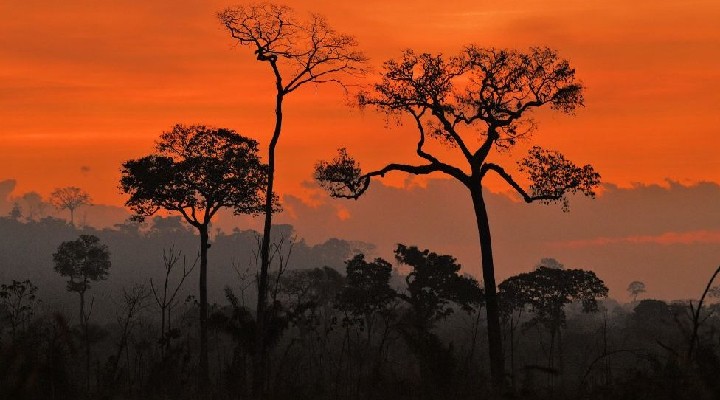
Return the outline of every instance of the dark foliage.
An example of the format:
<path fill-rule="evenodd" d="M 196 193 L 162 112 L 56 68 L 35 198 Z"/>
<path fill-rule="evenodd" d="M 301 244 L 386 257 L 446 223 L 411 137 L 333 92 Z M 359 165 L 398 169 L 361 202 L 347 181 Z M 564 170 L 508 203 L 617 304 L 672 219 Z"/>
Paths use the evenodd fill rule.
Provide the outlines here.
<path fill-rule="evenodd" d="M 193 226 L 207 224 L 221 208 L 232 208 L 236 214 L 259 213 L 264 199 L 264 188 L 268 166 L 262 165 L 257 155 L 257 142 L 228 129 L 195 125 L 191 126 L 177 125 L 162 134 L 156 145 L 157 153 L 135 160 L 126 161 L 123 165 L 120 188 L 131 197 L 126 203 L 136 213 L 139 220 L 152 215 L 161 209 L 178 212 Z"/>
<path fill-rule="evenodd" d="M 402 123 L 402 117 L 409 118 L 418 135 L 415 150 L 419 164 L 390 163 L 377 170 L 363 172 L 358 162 L 343 149 L 333 161 L 319 161 L 315 167 L 315 178 L 333 197 L 357 199 L 367 190 L 373 177 L 382 177 L 391 172 L 402 172 L 417 175 L 439 173 L 449 176 L 466 187 L 472 200 L 478 230 L 487 314 L 491 372 L 495 386 L 500 390 L 504 384 L 503 349 L 490 226 L 483 193 L 484 178 L 490 173 L 499 176 L 526 202 L 561 203 L 564 211 L 568 210 L 568 195 L 579 193 L 593 198 L 601 176 L 589 165 L 579 166 L 569 161 L 559 152 L 532 147 L 526 157 L 518 161 L 517 171 L 525 175 L 529 185 L 527 189 L 515 178 L 512 170 L 493 161 L 492 153 L 509 152 L 520 142 L 530 138 L 535 129 L 532 112 L 543 107 L 570 114 L 583 104 L 583 86 L 576 78 L 574 69 L 552 49 L 541 47 L 532 48 L 527 51 L 487 48 L 470 45 L 454 56 L 406 51 L 398 58 L 385 61 L 379 80 L 370 91 L 361 92 L 356 99 L 360 107 L 371 107 Z M 450 163 L 445 160 L 458 158 L 463 161 Z M 428 146 L 433 141 L 443 146 Z"/>

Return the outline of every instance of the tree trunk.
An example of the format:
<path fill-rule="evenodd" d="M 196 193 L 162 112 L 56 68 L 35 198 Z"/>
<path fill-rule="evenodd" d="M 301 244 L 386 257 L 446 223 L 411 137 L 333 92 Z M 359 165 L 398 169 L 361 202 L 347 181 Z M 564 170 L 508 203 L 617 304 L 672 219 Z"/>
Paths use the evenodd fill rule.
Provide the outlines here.
<path fill-rule="evenodd" d="M 166 326 L 166 320 L 168 304 L 167 299 L 168 283 L 170 270 L 169 267 L 166 267 L 166 275 L 164 280 L 163 291 L 163 295 L 161 309 L 161 336 L 160 340 L 161 348 L 161 359 L 165 362 L 165 356 L 167 347 Z"/>
<path fill-rule="evenodd" d="M 161 345 L 161 358 L 164 362 L 165 358 L 165 354 L 167 346 L 166 340 L 166 333 L 165 335 L 166 329 L 165 330 L 166 320 L 166 307 L 164 303 L 161 309 L 161 337 L 160 341 Z M 165 301 L 164 299 L 163 302 Z"/>
<path fill-rule="evenodd" d="M 89 393 L 90 389 L 90 352 L 89 333 L 87 323 L 87 319 L 85 315 L 85 290 L 79 291 L 80 303 L 80 324 L 82 331 L 83 335 L 83 339 L 85 347 L 85 362 L 86 384 L 86 393 L 90 394 Z"/>
<path fill-rule="evenodd" d="M 253 358 L 253 372 L 252 391 L 255 398 L 261 399 L 265 398 L 265 390 L 266 384 L 265 379 L 267 372 L 267 353 L 265 337 L 267 318 L 267 306 L 268 276 L 270 264 L 270 247 L 273 204 L 275 165 L 275 151 L 281 131 L 283 115 L 282 110 L 283 94 L 279 85 L 276 100 L 275 116 L 276 120 L 273 135 L 269 146 L 268 159 L 268 177 L 264 210 L 265 217 L 261 247 L 261 255 L 260 271 L 258 281 L 258 292 L 256 316 L 255 351 Z"/>
<path fill-rule="evenodd" d="M 515 357 L 515 336 L 514 338 L 515 329 L 514 312 L 512 309 L 510 312 L 510 330 L 509 334 L 510 338 L 510 363 L 511 373 L 510 371 L 511 379 L 511 386 L 514 393 L 516 386 L 516 381 L 515 360 L 514 355 Z"/>
<path fill-rule="evenodd" d="M 202 393 L 208 388 L 209 384 L 208 340 L 207 331 L 208 304 L 207 303 L 207 261 L 208 239 L 208 229 L 207 225 L 199 225 L 201 243 L 200 250 L 200 274 L 199 283 L 200 305 L 200 349 L 199 372 L 199 387 Z"/>
<path fill-rule="evenodd" d="M 701 323 L 700 316 L 705 298 L 710 290 L 713 282 L 720 272 L 720 266 L 718 266 L 709 280 L 695 310 L 692 310 L 692 301 L 690 303 L 692 314 L 692 331 L 686 357 L 688 361 L 694 361 L 695 350 L 698 340 L 698 334 Z"/>
<path fill-rule="evenodd" d="M 548 358 L 548 367 L 551 372 L 548 376 L 551 392 L 554 390 L 554 373 L 555 369 L 554 358 L 555 341 L 556 333 L 555 327 L 550 327 L 550 342 Z"/>
<path fill-rule="evenodd" d="M 504 362 L 498 299 L 495 279 L 491 237 L 488 217 L 482 191 L 482 187 L 479 183 L 475 186 L 470 186 L 471 193 L 479 235 L 482 269 L 486 302 L 486 307 L 488 330 L 488 340 L 490 364 L 490 372 L 492 384 L 496 389 L 501 389 L 504 382 Z"/>
<path fill-rule="evenodd" d="M 85 307 L 84 291 L 79 291 L 80 306 L 79 309 L 79 320 L 80 325 L 84 330 L 85 322 L 85 318 L 84 305 Z"/>

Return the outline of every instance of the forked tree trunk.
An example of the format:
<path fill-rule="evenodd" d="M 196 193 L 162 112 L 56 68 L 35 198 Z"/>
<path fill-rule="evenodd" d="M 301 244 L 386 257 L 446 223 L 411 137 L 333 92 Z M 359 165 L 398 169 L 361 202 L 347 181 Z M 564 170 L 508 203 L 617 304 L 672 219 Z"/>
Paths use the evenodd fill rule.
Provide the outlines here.
<path fill-rule="evenodd" d="M 504 382 L 504 362 L 501 331 L 499 306 L 495 279 L 491 237 L 487 211 L 482 192 L 482 186 L 479 184 L 470 188 L 479 236 L 481 252 L 481 260 L 485 294 L 488 331 L 488 339 L 491 381 L 494 389 L 502 389 Z"/>
<path fill-rule="evenodd" d="M 253 356 L 253 368 L 252 391 L 255 398 L 264 399 L 265 395 L 267 368 L 266 328 L 267 320 L 267 306 L 268 276 L 270 264 L 270 245 L 273 205 L 275 162 L 275 151 L 281 131 L 283 115 L 282 110 L 283 97 L 281 84 L 278 82 L 275 113 L 276 119 L 273 135 L 269 146 L 268 159 L 268 177 L 264 210 L 265 215 L 260 257 L 261 257 L 260 270 L 258 281 L 258 292 L 256 316 L 255 349 Z"/>

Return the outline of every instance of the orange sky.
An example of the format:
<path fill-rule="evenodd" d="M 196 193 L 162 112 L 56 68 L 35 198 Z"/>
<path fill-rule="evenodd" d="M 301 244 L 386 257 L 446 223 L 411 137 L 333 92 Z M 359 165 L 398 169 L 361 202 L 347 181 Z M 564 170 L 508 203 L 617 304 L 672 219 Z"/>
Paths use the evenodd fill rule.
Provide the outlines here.
<path fill-rule="evenodd" d="M 267 67 L 256 62 L 246 48 L 236 48 L 213 14 L 234 2 L 201 0 L 179 1 L 158 0 L 68 1 L 27 0 L 0 2 L 0 179 L 17 178 L 16 195 L 33 189 L 46 196 L 56 187 L 74 185 L 88 190 L 96 202 L 120 205 L 124 200 L 117 189 L 121 161 L 148 153 L 156 136 L 176 122 L 203 123 L 232 128 L 266 142 L 273 120 L 272 87 Z M 405 48 L 453 53 L 469 42 L 484 46 L 517 47 L 548 45 L 570 60 L 586 87 L 586 106 L 574 117 L 540 114 L 537 143 L 560 150 L 579 163 L 593 163 L 606 182 L 627 186 L 634 182 L 657 183 L 669 178 L 682 182 L 720 181 L 720 27 L 720 1 L 709 1 L 477 1 L 396 1 L 366 0 L 361 2 L 287 1 L 301 13 L 313 10 L 325 15 L 338 30 L 355 35 L 374 66 Z M 371 111 L 362 113 L 344 106 L 343 92 L 336 88 L 307 86 L 287 102 L 285 131 L 279 149 L 279 190 L 303 196 L 302 182 L 310 179 L 314 161 L 331 156 L 338 146 L 347 146 L 365 166 L 375 167 L 400 156 L 410 160 L 414 136 L 384 129 L 383 120 Z"/>

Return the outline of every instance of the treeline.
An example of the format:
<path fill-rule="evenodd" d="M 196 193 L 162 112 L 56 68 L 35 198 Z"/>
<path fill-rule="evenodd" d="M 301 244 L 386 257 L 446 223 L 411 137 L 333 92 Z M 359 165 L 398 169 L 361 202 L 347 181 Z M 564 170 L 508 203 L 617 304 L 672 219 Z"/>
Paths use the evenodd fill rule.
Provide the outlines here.
<path fill-rule="evenodd" d="M 289 268 L 291 260 L 310 250 L 281 236 L 275 240 L 270 290 L 269 362 L 265 371 L 268 397 L 279 399 L 418 399 L 473 398 L 490 391 L 482 284 L 462 273 L 454 257 L 399 244 L 394 263 L 352 252 L 346 242 L 343 270 L 324 266 L 321 258 L 300 268 Z M 152 277 L 120 276 L 114 264 L 107 268 L 107 281 L 88 279 L 86 307 L 78 318 L 77 286 L 65 285 L 69 276 L 60 274 L 58 257 L 71 243 L 94 235 L 69 228 L 76 237 L 52 248 L 43 267 L 59 278 L 59 288 L 69 302 L 64 309 L 45 302 L 46 282 L 40 288 L 31 280 L 4 277 L 0 289 L 0 397 L 16 399 L 134 398 L 246 398 L 251 395 L 256 293 L 254 289 L 256 267 L 237 270 L 221 289 L 214 289 L 208 318 L 209 344 L 210 392 L 197 393 L 199 340 L 197 289 L 192 275 L 194 260 L 173 249 L 157 247 L 161 260 Z M 546 258 L 532 270 L 499 283 L 506 369 L 506 396 L 517 398 L 628 398 L 691 399 L 715 398 L 720 391 L 715 376 L 720 367 L 720 320 L 717 303 L 709 302 L 712 290 L 702 303 L 681 301 L 642 300 L 623 305 L 607 299 L 607 288 L 593 272 L 567 268 Z M 192 243 L 197 239 L 173 219 L 157 219 L 157 226 L 134 230 L 127 228 L 94 232 L 104 237 L 90 246 L 104 246 L 116 235 L 129 235 L 153 242 L 163 229 L 170 229 L 178 238 L 187 233 Z M 5 218 L 0 226 L 50 231 L 70 226 L 55 220 L 24 224 Z M 114 291 L 107 290 L 114 279 L 125 282 Z M 220 247 L 225 236 L 218 234 L 213 243 Z M 213 268 L 217 274 L 231 265 Z M 97 313 L 104 302 L 104 317 Z"/>
<path fill-rule="evenodd" d="M 52 255 L 63 241 L 73 240 L 82 234 L 95 235 L 110 248 L 110 258 L 112 265 L 109 280 L 96 283 L 99 293 L 111 293 L 119 295 L 122 287 L 129 287 L 138 282 L 146 282 L 152 278 L 157 282 L 164 277 L 163 254 L 172 248 L 190 265 L 195 262 L 198 255 L 198 237 L 193 229 L 181 221 L 180 217 L 165 217 L 155 217 L 146 223 L 127 222 L 103 229 L 96 229 L 89 227 L 76 228 L 63 220 L 47 217 L 41 219 L 0 217 L 0 282 L 30 279 L 41 289 L 43 298 L 50 299 L 54 306 L 61 308 L 73 307 L 65 294 L 64 279 L 54 271 Z M 222 290 L 226 283 L 236 281 L 238 273 L 250 276 L 248 270 L 255 267 L 258 241 L 258 233 L 252 230 L 236 230 L 226 233 L 213 229 L 211 237 L 212 249 L 209 253 L 211 264 L 208 284 L 214 302 L 222 300 Z M 310 268 L 320 264 L 342 270 L 346 259 L 358 252 L 373 252 L 373 246 L 366 243 L 331 238 L 323 243 L 310 245 L 300 239 L 295 241 L 289 268 Z M 275 225 L 273 233 L 274 240 L 285 238 L 289 240 L 297 235 L 291 225 Z M 197 282 L 196 269 L 189 279 L 188 289 L 195 293 Z M 96 311 L 96 316 L 103 318 L 109 314 L 103 311 Z M 107 304 L 99 301 L 96 306 L 103 310 Z"/>

